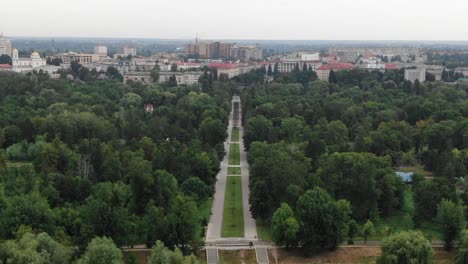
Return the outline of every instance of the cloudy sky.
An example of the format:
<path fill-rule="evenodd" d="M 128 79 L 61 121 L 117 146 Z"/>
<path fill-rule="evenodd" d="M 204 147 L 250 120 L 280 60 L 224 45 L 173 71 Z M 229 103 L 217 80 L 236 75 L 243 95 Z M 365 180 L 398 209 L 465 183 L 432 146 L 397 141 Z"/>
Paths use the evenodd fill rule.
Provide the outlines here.
<path fill-rule="evenodd" d="M 1 1 L 0 31 L 9 36 L 23 36 L 58 37 L 62 36 L 93 37 L 170 38 L 192 38 L 198 33 L 201 38 L 210 39 L 287 39 L 310 40 L 468 40 L 468 0 L 290 0 L 125 0 L 23 0 Z"/>

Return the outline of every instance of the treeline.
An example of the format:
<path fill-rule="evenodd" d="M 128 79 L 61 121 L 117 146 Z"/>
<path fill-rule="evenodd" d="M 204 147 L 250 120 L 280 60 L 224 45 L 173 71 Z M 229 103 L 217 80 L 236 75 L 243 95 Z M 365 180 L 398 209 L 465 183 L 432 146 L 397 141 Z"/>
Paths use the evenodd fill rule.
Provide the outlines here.
<path fill-rule="evenodd" d="M 272 224 L 272 231 L 277 243 L 287 245 L 301 245 L 305 248 L 332 248 L 339 244 L 348 234 L 357 235 L 354 221 L 363 225 L 369 220 L 374 221 L 389 216 L 402 209 L 406 187 L 401 178 L 395 174 L 395 168 L 421 165 L 436 177 L 429 180 L 418 174 L 413 179 L 413 188 L 416 211 L 414 222 L 417 226 L 426 221 L 431 221 L 437 216 L 437 205 L 445 199 L 458 203 L 467 204 L 466 194 L 457 195 L 456 188 L 468 170 L 467 155 L 468 86 L 439 83 L 411 83 L 403 81 L 403 71 L 371 72 L 354 70 L 336 72 L 334 82 L 315 81 L 306 85 L 287 82 L 279 78 L 270 83 L 253 82 L 242 91 L 242 96 L 246 147 L 249 151 L 251 209 L 254 216 Z"/>
<path fill-rule="evenodd" d="M 220 161 L 224 154 L 223 142 L 226 137 L 226 126 L 230 109 L 230 88 L 220 83 L 211 84 L 210 94 L 203 93 L 198 85 L 190 87 L 171 87 L 157 84 L 146 86 L 136 83 L 126 85 L 112 81 L 90 81 L 86 83 L 79 83 L 62 80 L 49 80 L 47 75 L 36 73 L 28 75 L 6 74 L 0 76 L 0 238 L 5 241 L 0 260 L 11 262 L 14 243 L 21 245 L 23 237 L 44 232 L 57 243 L 72 249 L 71 259 L 76 259 L 94 237 L 109 237 L 118 247 L 145 244 L 151 248 L 158 239 L 171 248 L 179 247 L 184 253 L 196 252 L 203 242 L 204 229 L 209 217 L 208 207 Z M 48 260 L 39 263 L 70 263 Z M 35 249 L 38 253 L 45 247 L 40 246 Z"/>

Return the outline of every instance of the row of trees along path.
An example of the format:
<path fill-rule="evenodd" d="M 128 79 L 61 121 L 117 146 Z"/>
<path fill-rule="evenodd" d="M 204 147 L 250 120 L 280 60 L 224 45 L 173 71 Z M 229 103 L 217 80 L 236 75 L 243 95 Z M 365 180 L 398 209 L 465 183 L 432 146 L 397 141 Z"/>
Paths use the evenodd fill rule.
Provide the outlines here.
<path fill-rule="evenodd" d="M 207 245 L 213 245 L 226 243 L 253 242 L 258 241 L 257 236 L 256 223 L 250 211 L 249 196 L 250 192 L 249 187 L 249 166 L 247 162 L 247 154 L 244 149 L 241 102 L 239 96 L 233 96 L 231 103 L 231 110 L 228 127 L 228 137 L 224 144 L 226 154 L 220 164 L 220 170 L 217 176 L 217 181 L 215 187 L 215 192 L 212 207 L 211 215 L 207 230 L 206 237 Z M 244 222 L 244 236 L 239 238 L 222 238 L 221 234 L 222 232 L 223 213 L 229 162 L 229 151 L 233 127 L 239 127 L 239 133 L 240 163 L 241 174 L 242 195 Z"/>

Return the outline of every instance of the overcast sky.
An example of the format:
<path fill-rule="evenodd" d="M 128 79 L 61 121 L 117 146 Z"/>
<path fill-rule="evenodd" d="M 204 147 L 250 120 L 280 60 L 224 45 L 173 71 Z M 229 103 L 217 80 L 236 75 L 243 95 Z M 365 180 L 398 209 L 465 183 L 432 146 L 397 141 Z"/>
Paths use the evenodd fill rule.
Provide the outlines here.
<path fill-rule="evenodd" d="M 468 0 L 297 0 L 115 0 L 1 0 L 0 31 L 9 36 L 59 37 L 63 36 L 90 37 L 168 38 L 193 38 L 198 33 L 201 38 L 210 39 L 284 39 L 315 40 L 468 40 Z"/>

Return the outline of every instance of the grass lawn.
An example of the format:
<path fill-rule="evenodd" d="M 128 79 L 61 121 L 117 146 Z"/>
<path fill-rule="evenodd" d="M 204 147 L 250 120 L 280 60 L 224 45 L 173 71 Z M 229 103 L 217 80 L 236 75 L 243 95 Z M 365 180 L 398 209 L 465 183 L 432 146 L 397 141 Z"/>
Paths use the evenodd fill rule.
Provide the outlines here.
<path fill-rule="evenodd" d="M 251 264 L 257 264 L 256 259 L 255 250 L 251 249 L 252 250 L 248 250 L 242 249 L 244 250 L 220 250 L 218 251 L 220 262 L 220 264 L 238 264 L 242 263 Z"/>
<path fill-rule="evenodd" d="M 350 264 L 372 264 L 376 263 L 377 259 L 381 254 L 381 249 L 378 247 L 364 247 L 358 248 L 346 247 L 342 247 L 332 251 L 325 251 L 306 258 L 304 257 L 302 252 L 297 250 L 293 250 L 277 249 L 278 261 L 275 263 L 288 264 L 310 263 L 319 264 L 341 264 L 345 263 Z M 454 263 L 453 259 L 456 251 L 446 251 L 441 248 L 433 248 L 433 264 L 445 264 Z M 270 254 L 270 261 L 274 260 L 274 257 L 271 257 L 272 254 Z M 273 251 L 273 249 L 269 249 L 270 253 Z"/>
<path fill-rule="evenodd" d="M 240 165 L 240 151 L 239 144 L 235 143 L 236 144 L 230 144 L 229 157 L 229 165 Z"/>
<path fill-rule="evenodd" d="M 212 204 L 212 198 L 210 197 L 201 203 L 199 206 L 197 214 L 199 221 L 200 225 L 197 231 L 199 235 L 199 237 L 204 237 L 205 235 L 205 227 L 204 225 L 208 223 L 210 221 L 210 217 Z"/>
<path fill-rule="evenodd" d="M 237 127 L 233 127 L 232 130 L 231 137 L 231 141 L 234 142 L 239 142 L 239 128 Z"/>
<path fill-rule="evenodd" d="M 226 174 L 231 175 L 241 175 L 241 168 L 239 167 L 228 167 L 228 173 Z"/>
<path fill-rule="evenodd" d="M 7 161 L 6 164 L 6 166 L 12 168 L 16 168 L 26 166 L 33 166 L 33 163 L 31 162 L 13 162 Z"/>
<path fill-rule="evenodd" d="M 222 237 L 243 237 L 244 235 L 243 208 L 242 199 L 242 193 L 241 176 L 228 176 L 227 179 L 223 214 L 222 233 Z"/>
<path fill-rule="evenodd" d="M 256 220 L 257 232 L 259 240 L 272 241 L 271 230 L 271 228 L 270 223 L 259 220 Z"/>
<path fill-rule="evenodd" d="M 432 175 L 432 173 L 424 169 L 424 166 L 418 163 L 418 164 L 411 166 L 404 166 L 395 168 L 395 170 L 405 172 L 412 172 L 419 175 L 426 177 L 431 177 Z"/>
<path fill-rule="evenodd" d="M 395 212 L 392 216 L 384 218 L 379 219 L 379 221 L 374 222 L 375 230 L 375 234 L 367 240 L 380 240 L 384 238 L 388 233 L 393 233 L 401 231 L 412 230 L 418 230 L 422 232 L 433 239 L 440 239 L 441 235 L 436 224 L 432 221 L 428 221 L 421 224 L 420 228 L 416 228 L 412 219 L 415 213 L 414 194 L 412 190 L 406 189 L 404 195 L 404 203 L 401 211 Z M 363 237 L 359 237 L 355 240 L 363 240 Z"/>

